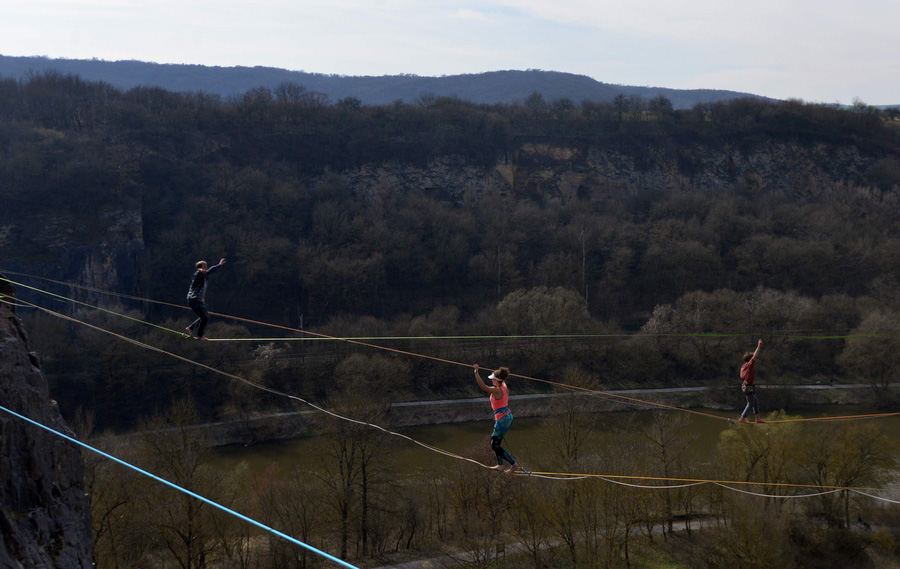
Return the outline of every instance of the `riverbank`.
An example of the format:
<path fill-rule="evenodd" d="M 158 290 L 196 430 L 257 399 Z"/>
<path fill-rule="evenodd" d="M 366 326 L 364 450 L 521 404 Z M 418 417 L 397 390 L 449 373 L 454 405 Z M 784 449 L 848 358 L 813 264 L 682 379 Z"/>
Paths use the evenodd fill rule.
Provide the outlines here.
<path fill-rule="evenodd" d="M 562 413 L 571 403 L 595 412 L 647 410 L 670 407 L 703 410 L 725 417 L 740 411 L 745 399 L 733 391 L 698 386 L 694 387 L 614 390 L 588 393 L 563 393 L 510 395 L 510 405 L 517 417 L 547 417 Z M 246 445 L 306 436 L 316 431 L 321 412 L 311 409 L 297 411 L 243 416 L 191 427 L 201 431 L 211 446 Z M 485 396 L 480 398 L 398 402 L 392 405 L 388 414 L 391 428 L 404 428 L 476 421 L 490 419 L 491 415 Z M 789 409 L 795 406 L 826 405 L 873 405 L 876 401 L 873 387 L 861 384 L 815 385 L 769 386 L 759 390 L 764 409 Z M 138 434 L 129 434 L 116 438 L 130 438 Z M 891 389 L 900 388 L 900 384 L 894 384 Z"/>

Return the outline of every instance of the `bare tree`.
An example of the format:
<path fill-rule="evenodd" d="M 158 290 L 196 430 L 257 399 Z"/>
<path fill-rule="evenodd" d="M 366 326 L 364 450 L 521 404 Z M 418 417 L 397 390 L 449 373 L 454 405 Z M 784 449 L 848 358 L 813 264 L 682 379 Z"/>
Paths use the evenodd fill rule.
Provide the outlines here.
<path fill-rule="evenodd" d="M 512 533 L 514 537 L 527 551 L 531 557 L 535 569 L 540 569 L 542 565 L 542 551 L 548 544 L 550 532 L 550 525 L 548 517 L 548 498 L 544 489 L 534 484 L 526 483 L 516 490 L 516 507 L 509 510 L 512 518 Z"/>
<path fill-rule="evenodd" d="M 203 438 L 201 432 L 193 428 L 198 422 L 197 411 L 191 402 L 185 399 L 176 403 L 166 417 L 158 417 L 145 424 L 140 446 L 142 456 L 151 466 L 150 470 L 182 488 L 227 505 L 226 497 L 221 492 L 226 477 L 209 466 L 210 446 Z M 220 515 L 203 502 L 185 494 L 154 484 L 148 489 L 148 523 L 159 542 L 182 569 L 205 569 L 221 549 L 221 543 L 215 539 L 213 515 Z"/>
<path fill-rule="evenodd" d="M 358 534 L 361 556 L 369 555 L 370 508 L 372 504 L 372 495 L 384 481 L 381 477 L 383 460 L 390 450 L 388 435 L 384 431 L 362 423 L 329 418 L 323 440 L 323 453 L 327 459 L 320 479 L 330 490 L 332 507 L 336 514 L 339 531 L 341 559 L 347 559 L 349 540 L 354 529 Z M 336 400 L 335 411 L 345 417 L 379 426 L 386 423 L 388 407 L 384 398 L 375 396 L 375 391 L 362 389 L 355 393 L 345 394 Z M 357 521 L 354 528 L 354 517 Z"/>
<path fill-rule="evenodd" d="M 144 494 L 149 488 L 148 480 L 130 469 L 114 464 L 94 453 L 85 453 L 85 492 L 90 496 L 94 539 L 94 562 L 99 567 L 109 567 L 115 569 L 137 568 L 143 565 L 153 546 L 149 532 L 135 531 L 146 518 Z M 111 437 L 96 442 L 95 446 L 124 460 L 131 460 L 134 452 L 125 445 L 116 442 Z"/>
<path fill-rule="evenodd" d="M 543 421 L 546 445 L 553 449 L 562 466 L 565 471 L 577 471 L 581 460 L 586 458 L 586 447 L 592 434 L 592 422 L 586 410 L 590 408 L 596 410 L 597 400 L 582 393 L 575 393 L 570 391 L 554 401 L 558 411 Z M 589 389 L 597 389 L 596 381 L 577 368 L 573 367 L 566 371 L 565 383 Z"/>
<path fill-rule="evenodd" d="M 665 411 L 656 411 L 651 414 L 651 423 L 642 430 L 642 434 L 650 443 L 658 475 L 664 478 L 675 478 L 681 476 L 687 460 L 687 451 L 690 444 L 697 439 L 696 435 L 690 436 L 687 428 L 690 420 L 685 414 L 675 414 Z M 674 510 L 673 505 L 680 500 L 680 489 L 662 493 L 665 514 L 667 519 L 667 528 L 669 532 L 673 531 Z"/>
<path fill-rule="evenodd" d="M 299 464 L 285 475 L 272 466 L 261 476 L 254 477 L 251 485 L 256 497 L 257 507 L 261 513 L 262 518 L 281 531 L 294 536 L 305 543 L 312 545 L 323 539 L 321 530 L 325 500 L 320 483 L 314 478 L 309 477 L 307 468 Z M 268 535 L 270 563 L 275 567 L 291 567 L 297 569 L 307 569 L 314 565 L 315 558 L 309 550 L 287 542 L 280 537 Z"/>

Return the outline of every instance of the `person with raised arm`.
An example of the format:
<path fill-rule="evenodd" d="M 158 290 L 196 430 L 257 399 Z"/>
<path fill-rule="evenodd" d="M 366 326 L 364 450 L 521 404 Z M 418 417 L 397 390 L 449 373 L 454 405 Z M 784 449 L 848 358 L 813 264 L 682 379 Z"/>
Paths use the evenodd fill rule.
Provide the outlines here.
<path fill-rule="evenodd" d="M 746 398 L 746 406 L 738 420 L 739 423 L 748 423 L 746 417 L 751 411 L 755 414 L 755 423 L 765 423 L 760 419 L 759 410 L 759 402 L 755 390 L 755 365 L 763 341 L 760 339 L 755 351 L 751 353 L 747 352 L 744 356 L 744 363 L 741 368 L 740 375 L 742 382 L 741 388 Z"/>
<path fill-rule="evenodd" d="M 195 336 L 201 340 L 209 340 L 204 334 L 206 326 L 209 320 L 209 315 L 205 307 L 205 297 L 209 276 L 225 264 L 226 259 L 222 258 L 218 264 L 211 267 L 207 267 L 207 263 L 204 259 L 196 263 L 196 271 L 192 279 L 187 296 L 188 304 L 192 311 L 197 315 L 197 319 L 187 327 L 184 336 L 186 338 Z"/>

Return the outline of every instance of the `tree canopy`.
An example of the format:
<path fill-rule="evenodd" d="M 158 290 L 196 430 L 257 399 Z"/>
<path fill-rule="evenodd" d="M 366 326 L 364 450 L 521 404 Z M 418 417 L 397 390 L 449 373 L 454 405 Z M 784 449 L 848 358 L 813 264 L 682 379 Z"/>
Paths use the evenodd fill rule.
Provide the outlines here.
<path fill-rule="evenodd" d="M 0 247 L 6 266 L 68 280 L 84 279 L 85 266 L 117 271 L 121 292 L 181 303 L 195 260 L 228 257 L 230 263 L 211 280 L 211 309 L 287 326 L 337 330 L 348 335 L 386 333 L 436 335 L 619 331 L 638 335 L 642 329 L 771 333 L 781 330 L 852 330 L 873 310 L 900 310 L 898 125 L 896 115 L 860 104 L 850 109 L 793 101 L 730 100 L 677 110 L 663 98 L 620 97 L 609 103 L 548 99 L 536 92 L 522 104 L 477 104 L 456 98 L 423 95 L 416 102 L 368 106 L 350 98 L 335 102 L 298 84 L 256 89 L 229 98 L 140 87 L 126 91 L 52 72 L 0 81 Z M 680 381 L 726 375 L 733 346 L 727 339 L 655 343 L 655 356 L 625 365 L 638 346 L 609 344 L 598 355 L 582 352 L 578 364 L 607 378 Z M 861 373 L 850 355 L 839 361 L 843 341 L 803 345 L 786 341 L 772 356 L 779 372 L 793 377 Z M 73 374 L 91 368 L 78 348 L 51 342 L 46 356 Z M 542 371 L 560 371 L 565 354 L 546 350 L 540 358 L 522 360 Z M 144 317 L 159 320 L 176 317 L 170 310 L 144 305 Z M 299 378 L 321 390 L 328 372 L 321 370 Z M 297 379 L 284 369 L 271 372 L 273 382 Z M 411 377 L 436 378 L 435 370 L 410 369 Z M 677 186 L 658 181 L 668 168 Z M 110 376 L 111 395 L 124 385 Z M 157 372 L 147 371 L 134 381 L 149 381 Z"/>

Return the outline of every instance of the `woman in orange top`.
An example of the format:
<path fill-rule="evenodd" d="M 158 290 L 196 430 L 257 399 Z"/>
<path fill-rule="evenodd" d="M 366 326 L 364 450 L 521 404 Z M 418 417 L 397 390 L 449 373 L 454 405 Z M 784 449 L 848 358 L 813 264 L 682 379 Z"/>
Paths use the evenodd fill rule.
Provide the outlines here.
<path fill-rule="evenodd" d="M 479 387 L 484 391 L 490 394 L 490 400 L 494 414 L 495 423 L 490 442 L 491 448 L 495 452 L 498 464 L 492 468 L 496 470 L 503 470 L 503 461 L 506 460 L 511 466 L 505 471 L 510 473 L 522 469 L 516 460 L 502 446 L 502 441 L 505 434 L 509 429 L 513 420 L 513 416 L 508 406 L 508 388 L 505 381 L 509 376 L 508 368 L 502 367 L 492 373 L 488 379 L 492 380 L 492 386 L 486 385 L 479 373 L 479 366 L 475 363 L 474 371 Z"/>

